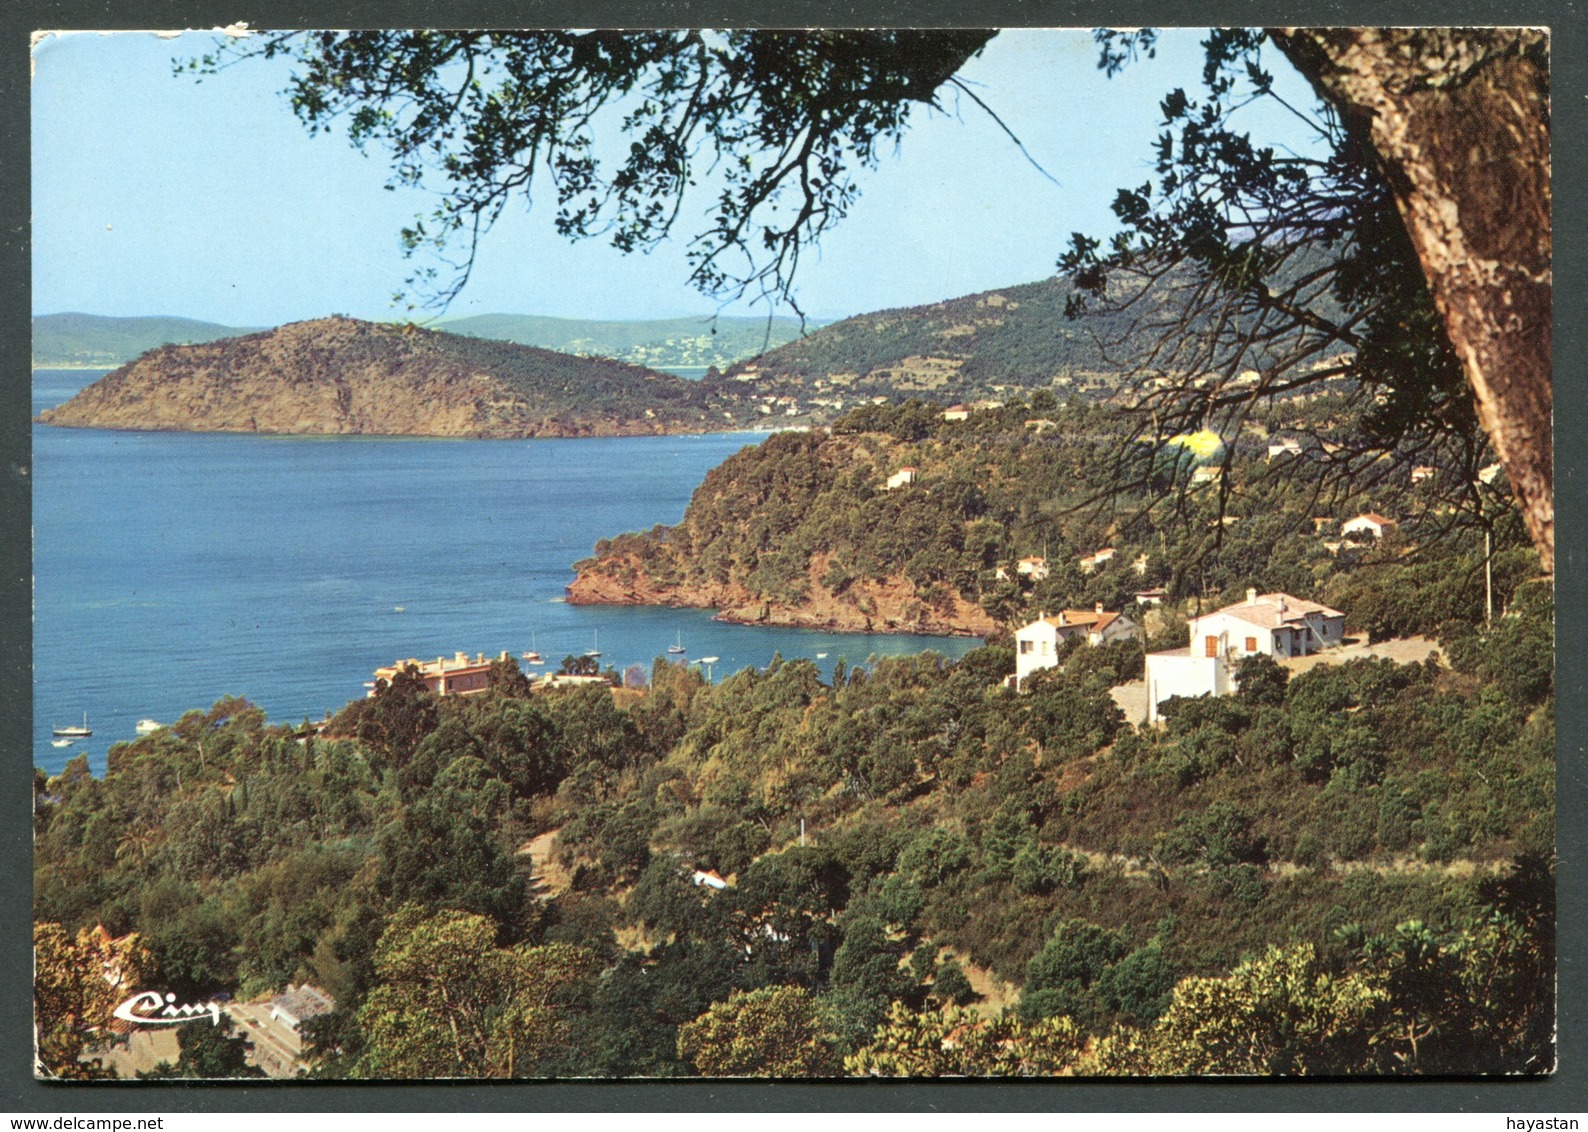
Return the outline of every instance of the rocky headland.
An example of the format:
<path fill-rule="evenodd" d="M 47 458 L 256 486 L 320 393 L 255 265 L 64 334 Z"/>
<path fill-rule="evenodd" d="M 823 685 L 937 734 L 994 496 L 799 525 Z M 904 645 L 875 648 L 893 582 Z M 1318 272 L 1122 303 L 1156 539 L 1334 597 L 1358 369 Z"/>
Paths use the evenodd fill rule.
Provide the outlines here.
<path fill-rule="evenodd" d="M 54 426 L 134 430 L 244 432 L 296 435 L 389 435 L 489 438 L 624 436 L 717 430 L 738 424 L 730 396 L 677 377 L 606 359 L 575 357 L 506 342 L 483 340 L 407 326 L 333 317 L 286 325 L 270 331 L 201 344 L 160 347 L 119 368 L 63 404 L 40 414 L 40 421 Z"/>

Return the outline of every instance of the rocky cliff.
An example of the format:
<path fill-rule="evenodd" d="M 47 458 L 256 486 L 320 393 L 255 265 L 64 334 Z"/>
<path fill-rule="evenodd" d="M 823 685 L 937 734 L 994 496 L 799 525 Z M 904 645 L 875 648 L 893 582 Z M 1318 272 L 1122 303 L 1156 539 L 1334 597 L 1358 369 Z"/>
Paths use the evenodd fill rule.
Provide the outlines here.
<path fill-rule="evenodd" d="M 928 600 L 909 579 L 901 576 L 857 580 L 837 594 L 822 583 L 830 564 L 825 555 L 814 558 L 809 565 L 809 587 L 804 598 L 794 603 L 759 596 L 738 583 L 661 582 L 648 575 L 639 561 L 619 554 L 579 563 L 577 579 L 567 587 L 567 601 L 577 605 L 638 605 L 717 609 L 716 620 L 739 624 L 772 625 L 839 632 L 906 633 L 945 636 L 984 636 L 1000 627 L 996 620 L 960 594 Z"/>
<path fill-rule="evenodd" d="M 985 550 L 966 541 L 966 526 L 984 510 L 975 484 L 981 473 L 964 461 L 946 460 L 928 443 L 910 445 L 883 434 L 782 433 L 733 455 L 706 475 L 679 524 L 600 541 L 592 558 L 576 563 L 577 579 L 567 588 L 570 603 L 660 605 L 717 609 L 720 620 L 844 631 L 981 636 L 998 628 L 997 619 L 981 607 L 978 577 Z M 907 491 L 888 491 L 884 485 L 894 467 L 918 464 L 924 481 Z"/>
<path fill-rule="evenodd" d="M 714 393 L 683 379 L 605 359 L 577 358 L 540 349 L 400 326 L 336 317 L 286 325 L 275 330 L 205 344 L 161 347 L 118 369 L 62 405 L 41 414 L 40 421 L 56 426 L 143 430 L 249 432 L 318 435 L 353 434 L 499 438 L 640 435 L 734 427 L 736 406 L 730 394 Z"/>

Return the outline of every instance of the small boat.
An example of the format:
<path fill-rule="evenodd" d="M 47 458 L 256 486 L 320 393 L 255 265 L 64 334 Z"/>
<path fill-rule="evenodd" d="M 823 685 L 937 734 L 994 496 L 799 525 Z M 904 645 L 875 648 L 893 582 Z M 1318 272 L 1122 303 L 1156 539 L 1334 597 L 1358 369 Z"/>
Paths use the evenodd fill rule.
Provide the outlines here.
<path fill-rule="evenodd" d="M 829 654 L 826 652 L 819 652 L 815 655 L 817 659 L 823 659 L 827 658 Z"/>
<path fill-rule="evenodd" d="M 79 738 L 91 736 L 93 732 L 88 725 L 86 712 L 81 726 L 73 725 L 53 728 L 53 735 L 57 737 Z"/>
<path fill-rule="evenodd" d="M 599 658 L 602 654 L 599 648 L 599 638 L 598 631 L 594 631 L 594 647 L 590 650 L 586 651 L 583 655 L 590 658 Z"/>
<path fill-rule="evenodd" d="M 682 645 L 681 638 L 681 630 L 678 635 L 677 643 L 673 646 L 670 646 L 667 651 L 669 654 L 676 655 L 683 654 L 688 650 Z"/>
<path fill-rule="evenodd" d="M 392 608 L 395 613 L 405 613 L 407 608 L 403 605 L 397 605 Z"/>
<path fill-rule="evenodd" d="M 708 665 L 716 664 L 721 658 L 714 656 L 709 656 L 707 657 L 701 657 L 693 663 Z"/>
<path fill-rule="evenodd" d="M 68 738 L 58 738 L 51 741 L 52 747 L 59 748 L 63 748 L 71 746 L 75 740 Z"/>
<path fill-rule="evenodd" d="M 535 635 L 532 633 L 532 649 L 521 654 L 522 659 L 532 665 L 543 665 L 545 662 L 542 656 L 538 651 L 538 645 L 535 639 Z"/>
<path fill-rule="evenodd" d="M 138 721 L 135 726 L 135 730 L 138 735 L 146 735 L 161 729 L 165 725 L 155 720 L 146 718 Z"/>

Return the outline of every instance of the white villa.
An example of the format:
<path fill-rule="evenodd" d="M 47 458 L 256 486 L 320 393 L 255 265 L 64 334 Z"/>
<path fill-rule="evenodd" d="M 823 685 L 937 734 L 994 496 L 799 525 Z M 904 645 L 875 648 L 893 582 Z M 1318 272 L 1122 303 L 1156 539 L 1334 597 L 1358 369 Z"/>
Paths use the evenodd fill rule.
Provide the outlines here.
<path fill-rule="evenodd" d="M 1259 653 L 1279 658 L 1308 655 L 1343 643 L 1345 614 L 1329 607 L 1282 593 L 1259 594 L 1248 588 L 1246 600 L 1191 620 L 1189 627 L 1189 647 L 1146 655 L 1147 722 L 1157 722 L 1159 704 L 1174 696 L 1228 695 L 1235 690 L 1234 667 L 1241 658 Z"/>
<path fill-rule="evenodd" d="M 1078 561 L 1079 568 L 1085 573 L 1091 573 L 1098 567 L 1113 559 L 1116 553 L 1115 548 L 1111 547 L 1105 547 L 1090 554 L 1080 557 Z"/>
<path fill-rule="evenodd" d="M 1016 631 L 1016 664 L 1015 685 L 1018 690 L 1033 672 L 1057 666 L 1059 654 L 1065 642 L 1080 637 L 1093 646 L 1116 640 L 1143 637 L 1142 629 L 1135 621 L 1121 613 L 1105 612 L 1099 604 L 1093 611 L 1063 610 L 1053 615 L 1044 614 Z"/>
<path fill-rule="evenodd" d="M 885 489 L 890 491 L 914 483 L 918 473 L 918 469 L 912 466 L 906 466 L 901 468 L 887 479 Z"/>
<path fill-rule="evenodd" d="M 1046 579 L 1050 573 L 1050 568 L 1046 558 L 1039 556 L 1029 556 L 1019 560 L 1016 566 L 1016 576 L 1029 578 L 1033 581 L 1040 581 Z M 1006 567 L 1000 566 L 995 570 L 995 577 L 999 580 L 1008 580 L 1009 576 Z"/>
<path fill-rule="evenodd" d="M 1383 538 L 1387 532 L 1395 529 L 1398 525 L 1397 520 L 1372 512 L 1366 512 L 1346 521 L 1341 525 L 1341 534 L 1347 537 L 1369 535 L 1375 538 Z"/>

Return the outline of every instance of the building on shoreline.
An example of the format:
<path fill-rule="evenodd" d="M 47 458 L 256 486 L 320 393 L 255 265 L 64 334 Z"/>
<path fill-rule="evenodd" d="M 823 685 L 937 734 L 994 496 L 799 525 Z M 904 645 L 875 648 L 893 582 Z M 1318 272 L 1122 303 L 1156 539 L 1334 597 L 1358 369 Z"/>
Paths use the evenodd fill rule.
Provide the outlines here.
<path fill-rule="evenodd" d="M 401 672 L 410 667 L 415 668 L 428 689 L 436 695 L 459 695 L 476 694 L 486 691 L 489 685 L 489 673 L 491 666 L 499 661 L 513 661 L 505 650 L 496 658 L 487 658 L 481 653 L 471 660 L 466 652 L 459 651 L 451 658 L 439 657 L 434 661 L 420 661 L 416 659 L 398 660 L 393 665 L 375 669 L 373 681 L 367 684 L 370 698 L 374 696 L 379 682 L 383 680 L 389 683 Z"/>

